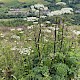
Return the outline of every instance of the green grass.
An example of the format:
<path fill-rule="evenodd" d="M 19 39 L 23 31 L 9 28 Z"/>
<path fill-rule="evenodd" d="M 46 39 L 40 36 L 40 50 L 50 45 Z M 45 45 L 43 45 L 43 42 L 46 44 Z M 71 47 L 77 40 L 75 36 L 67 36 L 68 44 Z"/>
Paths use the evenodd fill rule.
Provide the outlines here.
<path fill-rule="evenodd" d="M 43 0 L 17 0 L 20 2 L 25 2 L 30 3 L 35 2 L 39 2 L 40 3 L 45 1 Z"/>
<path fill-rule="evenodd" d="M 0 2 L 7 3 L 13 2 L 18 0 L 0 0 Z"/>
<path fill-rule="evenodd" d="M 46 5 L 50 4 L 49 3 L 49 2 L 42 0 L 0 0 L 0 2 L 4 3 L 5 5 L 3 6 L 10 7 L 19 7 L 23 5 L 25 4 L 20 5 L 22 4 L 19 3 L 26 3 L 26 5 L 30 5 L 38 3 Z M 15 5 L 14 6 L 14 4 L 15 4 Z"/>
<path fill-rule="evenodd" d="M 7 3 L 12 3 L 13 1 L 13 3 L 17 2 L 21 2 L 30 3 L 47 3 L 47 1 L 41 0 L 0 0 L 0 2 Z"/>

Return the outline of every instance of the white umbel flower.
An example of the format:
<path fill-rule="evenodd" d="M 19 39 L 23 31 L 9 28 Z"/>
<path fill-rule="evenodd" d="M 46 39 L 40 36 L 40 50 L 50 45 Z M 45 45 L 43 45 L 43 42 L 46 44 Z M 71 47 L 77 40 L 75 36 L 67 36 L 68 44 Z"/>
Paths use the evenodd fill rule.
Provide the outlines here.
<path fill-rule="evenodd" d="M 22 31 L 24 29 L 22 28 L 17 28 L 17 31 Z"/>
<path fill-rule="evenodd" d="M 37 21 L 39 19 L 36 17 L 27 17 L 27 21 Z"/>
<path fill-rule="evenodd" d="M 44 11 L 48 10 L 48 7 L 46 7 L 42 4 L 36 4 L 34 5 L 33 5 L 30 7 L 32 11 L 35 11 L 40 9 L 41 10 L 46 10 Z"/>
<path fill-rule="evenodd" d="M 55 4 L 58 5 L 64 5 L 65 7 L 66 3 L 64 2 L 59 2 Z"/>
<path fill-rule="evenodd" d="M 33 9 L 34 9 L 34 6 L 32 4 L 30 8 Z"/>
<path fill-rule="evenodd" d="M 80 31 L 73 30 L 73 33 L 77 35 L 80 35 Z"/>
<path fill-rule="evenodd" d="M 27 47 L 29 48 L 21 48 L 19 51 L 20 54 L 23 54 L 30 55 L 31 51 L 32 53 L 31 47 Z"/>
<path fill-rule="evenodd" d="M 48 16 L 40 16 L 40 18 L 46 18 Z"/>
<path fill-rule="evenodd" d="M 48 24 L 52 23 L 50 21 L 46 21 L 47 25 Z"/>
<path fill-rule="evenodd" d="M 46 24 L 42 24 L 40 25 L 44 27 L 45 25 Z"/>
<path fill-rule="evenodd" d="M 60 10 L 52 11 L 46 15 L 50 17 L 53 16 L 59 16 L 65 14 L 72 14 L 73 10 L 72 8 L 63 8 Z"/>
<path fill-rule="evenodd" d="M 13 39 L 20 40 L 20 36 L 14 35 L 12 35 L 11 38 Z"/>
<path fill-rule="evenodd" d="M 53 16 L 53 13 L 50 12 L 46 15 L 50 17 Z"/>
<path fill-rule="evenodd" d="M 10 31 L 15 31 L 15 28 L 11 28 L 13 29 L 10 29 Z"/>
<path fill-rule="evenodd" d="M 19 51 L 21 55 L 22 54 L 25 54 L 30 55 L 30 50 L 27 48 L 23 48 Z"/>
<path fill-rule="evenodd" d="M 31 10 L 34 12 L 37 10 L 34 8 Z"/>
<path fill-rule="evenodd" d="M 23 18 L 24 21 L 28 19 L 24 18 Z"/>
<path fill-rule="evenodd" d="M 63 15 L 64 14 L 70 14 L 74 11 L 73 10 L 72 8 L 63 8 L 61 10 Z"/>
<path fill-rule="evenodd" d="M 33 22 L 34 25 L 38 24 L 38 22 Z"/>
<path fill-rule="evenodd" d="M 53 17 L 54 15 L 57 16 L 62 14 L 62 11 L 61 10 L 58 10 L 50 12 L 53 14 Z"/>
<path fill-rule="evenodd" d="M 43 30 L 42 31 L 46 33 L 51 33 L 51 30 L 47 29 Z"/>
<path fill-rule="evenodd" d="M 5 36 L 6 35 L 2 33 L 1 32 L 0 37 L 4 38 Z"/>
<path fill-rule="evenodd" d="M 29 26 L 27 26 L 28 31 L 29 29 L 33 29 L 33 25 Z"/>
<path fill-rule="evenodd" d="M 36 10 L 35 12 L 36 14 L 39 13 L 39 10 Z"/>
<path fill-rule="evenodd" d="M 42 4 L 36 4 L 33 6 L 37 9 L 44 8 L 44 5 Z"/>
<path fill-rule="evenodd" d="M 49 17 L 53 16 L 57 16 L 62 14 L 62 11 L 60 10 L 55 10 L 57 11 L 52 11 L 46 15 L 50 16 Z"/>
<path fill-rule="evenodd" d="M 44 7 L 45 12 L 47 9 L 48 11 L 48 7 Z"/>

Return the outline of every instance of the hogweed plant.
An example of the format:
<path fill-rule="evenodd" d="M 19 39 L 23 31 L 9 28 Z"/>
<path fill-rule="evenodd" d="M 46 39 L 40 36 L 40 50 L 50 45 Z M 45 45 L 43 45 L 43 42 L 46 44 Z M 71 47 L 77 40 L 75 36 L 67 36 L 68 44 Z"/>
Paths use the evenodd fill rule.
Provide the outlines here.
<path fill-rule="evenodd" d="M 38 13 L 38 19 L 39 17 L 38 21 L 39 27 L 38 36 L 36 37 L 34 33 L 35 41 L 35 45 L 37 49 L 39 56 L 40 61 L 41 61 L 41 57 L 40 46 L 40 39 L 42 34 L 40 33 L 42 33 L 42 29 L 40 28 L 42 28 L 41 21 L 41 17 L 44 18 L 45 18 L 45 16 L 41 16 L 41 11 L 49 9 L 42 4 L 36 4 L 31 6 L 31 10 L 34 11 Z M 36 23 L 34 22 L 33 22 L 34 24 Z"/>
<path fill-rule="evenodd" d="M 62 8 L 61 10 L 51 11 L 50 13 L 47 14 L 50 18 L 51 16 L 55 16 L 56 19 L 56 22 L 55 23 L 56 23 L 56 27 L 55 27 L 55 33 L 54 33 L 55 38 L 56 38 L 56 36 L 57 34 L 56 34 L 56 28 L 58 26 L 59 30 L 58 31 L 59 34 L 58 35 L 60 35 L 60 37 L 61 39 L 58 39 L 58 41 L 57 42 L 60 42 L 59 44 L 60 44 L 60 52 L 62 50 L 62 44 L 63 44 L 63 36 L 64 34 L 63 34 L 63 31 L 64 31 L 64 19 L 66 19 L 62 16 L 66 14 L 72 14 L 73 9 L 72 8 Z M 54 41 L 54 46 L 57 44 L 55 42 L 56 42 L 56 39 L 55 39 L 55 41 Z M 55 47 L 54 47 L 54 53 L 55 53 Z M 60 29 L 62 29 L 60 30 Z M 59 32 L 59 31 L 61 31 Z M 59 36 L 58 37 L 59 38 Z M 60 34 L 61 34 L 61 35 Z"/>
<path fill-rule="evenodd" d="M 32 6 L 31 7 L 32 11 L 38 16 L 34 17 L 27 17 L 26 20 L 32 25 L 28 25 L 25 27 L 19 27 L 21 28 L 15 27 L 9 28 L 9 30 L 1 31 L 0 40 L 0 80 L 78 80 L 80 65 L 80 56 L 79 41 L 80 43 L 79 36 L 80 32 L 79 31 L 75 31 L 68 29 L 71 27 L 66 26 L 65 23 L 66 23 L 65 14 L 67 17 L 69 13 L 71 14 L 73 10 L 74 9 L 68 8 L 63 8 L 60 10 L 52 11 L 46 15 L 49 15 L 47 16 L 45 15 L 43 15 L 43 11 L 49 9 L 42 4 L 36 4 Z M 57 3 L 57 5 L 64 4 L 62 3 Z M 77 45 L 76 48 L 74 43 L 78 44 Z M 51 22 L 51 17 L 54 20 L 52 21 Z M 67 27 L 67 31 L 65 28 Z M 49 20 L 48 17 L 49 16 Z M 78 43 L 77 41 L 78 39 Z"/>

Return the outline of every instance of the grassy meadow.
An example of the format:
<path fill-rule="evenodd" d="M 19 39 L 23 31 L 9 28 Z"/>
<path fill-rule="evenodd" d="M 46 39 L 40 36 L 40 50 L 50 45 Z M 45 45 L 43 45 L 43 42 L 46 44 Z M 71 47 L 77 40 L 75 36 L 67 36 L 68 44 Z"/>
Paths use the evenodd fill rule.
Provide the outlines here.
<path fill-rule="evenodd" d="M 54 0 L 54 2 L 51 0 L 0 0 L 0 5 L 1 3 L 0 10 L 0 80 L 80 80 L 80 30 L 79 13 L 74 13 L 76 12 L 74 7 L 72 3 L 76 4 L 76 3 L 80 2 L 78 0 L 71 3 L 70 1 L 67 2 L 64 0 L 64 2 L 59 2 L 62 0 Z"/>
<path fill-rule="evenodd" d="M 57 42 L 56 47 L 56 52 L 55 57 L 54 54 L 54 33 L 56 32 L 52 30 L 56 27 L 52 26 L 54 27 L 47 26 L 46 28 L 46 24 L 41 27 L 41 33 L 40 40 L 38 44 L 39 44 L 39 50 L 41 54 L 41 57 L 39 56 L 38 49 L 36 46 L 36 43 L 35 38 L 36 40 L 39 36 L 39 30 L 40 28 L 38 24 L 33 24 L 35 25 L 25 26 L 12 27 L 4 26 L 0 27 L 0 67 L 1 65 L 0 71 L 3 71 L 1 72 L 0 73 L 0 80 L 5 80 L 3 79 L 12 80 L 31 80 L 35 79 L 42 80 L 46 79 L 49 80 L 53 80 L 55 78 L 54 80 L 56 80 L 56 78 L 59 79 L 59 76 L 62 78 L 63 73 L 65 77 L 68 71 L 65 70 L 68 70 L 75 71 L 76 67 L 79 68 L 80 62 L 79 63 L 80 57 L 80 44 L 79 46 L 80 37 L 73 32 L 75 30 L 80 30 L 79 26 L 65 26 L 64 29 L 64 38 L 63 51 L 60 51 L 60 41 Z M 54 67 L 56 70 L 56 67 L 60 69 L 57 69 L 58 73 L 56 71 L 56 74 L 58 77 L 52 77 L 48 76 L 52 73 L 49 72 L 49 70 L 52 64 L 55 64 L 51 67 Z M 41 74 L 37 72 L 43 72 L 41 73 L 45 76 L 44 77 L 40 76 Z M 80 71 L 79 69 L 77 72 L 79 78 Z M 57 38 L 58 40 L 58 36 L 61 37 L 58 34 L 60 32 L 57 32 Z M 69 74 L 71 75 L 74 73 L 72 72 Z M 39 58 L 42 59 L 40 61 L 39 63 Z M 54 60 L 52 63 L 52 59 Z M 64 61 L 65 59 L 65 63 L 64 65 Z M 7 72 L 10 71 L 10 73 Z M 52 57 L 54 56 L 54 58 Z M 60 73 L 61 75 L 59 75 Z"/>

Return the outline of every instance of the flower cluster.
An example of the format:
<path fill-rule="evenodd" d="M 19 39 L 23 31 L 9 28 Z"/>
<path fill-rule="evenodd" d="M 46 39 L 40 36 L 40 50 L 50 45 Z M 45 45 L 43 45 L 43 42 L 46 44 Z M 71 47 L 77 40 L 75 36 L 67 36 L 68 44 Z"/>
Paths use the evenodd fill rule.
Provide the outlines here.
<path fill-rule="evenodd" d="M 38 10 L 46 10 L 44 11 L 48 10 L 48 7 L 46 7 L 42 4 L 37 4 L 33 5 L 30 7 L 32 11 L 37 13 L 38 12 L 40 11 Z"/>
<path fill-rule="evenodd" d="M 20 36 L 14 35 L 12 35 L 11 38 L 13 39 L 20 40 Z"/>
<path fill-rule="evenodd" d="M 23 28 L 19 28 L 15 29 L 16 28 L 11 28 L 10 31 L 16 31 L 14 30 L 21 31 L 23 30 Z"/>
<path fill-rule="evenodd" d="M 28 19 L 24 18 L 23 18 L 24 21 Z"/>
<path fill-rule="evenodd" d="M 11 28 L 10 31 L 15 31 L 16 29 L 15 28 Z"/>
<path fill-rule="evenodd" d="M 45 23 L 50 24 L 51 22 L 50 21 L 46 21 Z"/>
<path fill-rule="evenodd" d="M 80 35 L 80 31 L 73 30 L 73 33 L 77 35 Z"/>
<path fill-rule="evenodd" d="M 73 11 L 73 9 L 71 8 L 62 8 L 61 10 L 62 14 L 71 14 Z"/>
<path fill-rule="evenodd" d="M 27 21 L 37 21 L 39 19 L 36 17 L 27 17 Z"/>
<path fill-rule="evenodd" d="M 43 19 L 47 17 L 48 16 L 40 16 L 40 18 L 44 18 Z"/>
<path fill-rule="evenodd" d="M 46 7 L 42 4 L 34 4 L 36 5 L 32 5 L 31 8 L 31 9 L 35 11 L 36 9 L 40 10 L 38 9 L 44 10 L 42 9 L 47 10 L 48 10 L 48 7 Z"/>
<path fill-rule="evenodd" d="M 28 30 L 33 29 L 33 25 L 29 26 L 27 26 L 27 28 Z"/>
<path fill-rule="evenodd" d="M 43 4 L 36 4 L 33 6 L 37 9 L 39 9 L 42 8 L 40 9 L 44 8 L 44 5 Z"/>
<path fill-rule="evenodd" d="M 50 16 L 48 17 L 55 16 L 66 14 L 70 14 L 74 11 L 73 10 L 72 8 L 63 8 L 60 10 L 52 11 L 46 15 Z"/>
<path fill-rule="evenodd" d="M 66 5 L 66 3 L 64 2 L 60 2 L 56 3 L 56 5 Z"/>
<path fill-rule="evenodd" d="M 43 30 L 42 31 L 46 33 L 51 33 L 51 30 L 47 29 Z"/>
<path fill-rule="evenodd" d="M 17 28 L 17 31 L 22 31 L 24 29 L 22 28 Z"/>
<path fill-rule="evenodd" d="M 21 48 L 19 51 L 20 54 L 25 54 L 30 55 L 31 51 L 32 52 L 34 51 L 30 48 L 32 47 L 27 47 L 29 48 Z"/>
<path fill-rule="evenodd" d="M 0 37 L 4 38 L 5 36 L 6 35 L 2 33 L 1 32 Z"/>

